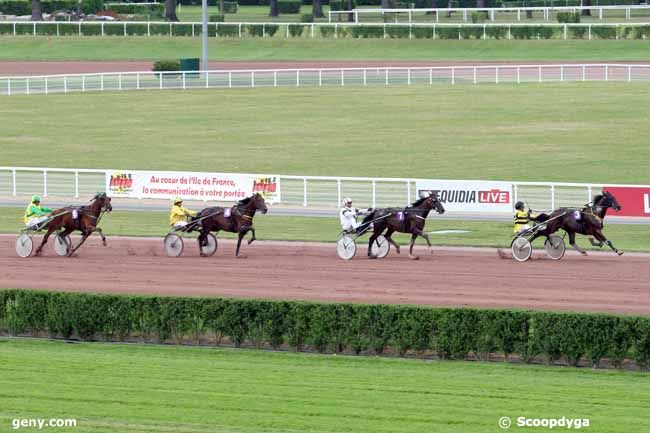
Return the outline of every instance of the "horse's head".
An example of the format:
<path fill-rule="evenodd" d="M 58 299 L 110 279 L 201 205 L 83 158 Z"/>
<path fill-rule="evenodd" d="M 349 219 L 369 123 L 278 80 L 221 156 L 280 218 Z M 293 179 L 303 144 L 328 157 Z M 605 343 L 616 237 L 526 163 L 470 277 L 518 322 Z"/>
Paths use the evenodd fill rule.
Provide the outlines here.
<path fill-rule="evenodd" d="M 249 206 L 254 210 L 258 210 L 262 212 L 262 214 L 266 214 L 268 210 L 265 201 L 263 197 L 260 193 L 255 193 L 254 195 L 250 197 L 250 202 Z"/>
<path fill-rule="evenodd" d="M 602 195 L 599 201 L 595 205 L 613 209 L 616 211 L 620 211 L 622 208 L 615 198 L 613 194 L 608 191 L 603 190 Z"/>
<path fill-rule="evenodd" d="M 111 198 L 107 196 L 107 194 L 103 192 L 99 193 L 97 193 L 93 199 L 93 203 L 97 203 L 98 206 L 100 211 L 104 211 L 111 212 L 112 210 Z"/>
<path fill-rule="evenodd" d="M 431 207 L 436 210 L 439 214 L 441 214 L 445 213 L 445 208 L 442 204 L 442 203 L 438 197 L 438 193 L 432 190 L 430 195 L 429 193 L 429 200 L 431 200 Z"/>

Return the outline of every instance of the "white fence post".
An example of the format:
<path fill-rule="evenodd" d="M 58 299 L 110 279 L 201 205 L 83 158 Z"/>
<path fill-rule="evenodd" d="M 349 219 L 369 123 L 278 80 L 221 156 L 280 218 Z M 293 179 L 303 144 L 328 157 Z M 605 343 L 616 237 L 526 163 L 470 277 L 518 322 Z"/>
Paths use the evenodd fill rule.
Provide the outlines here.
<path fill-rule="evenodd" d="M 555 209 L 556 208 L 555 203 L 555 186 L 553 185 L 550 186 L 551 196 L 551 209 Z"/>
<path fill-rule="evenodd" d="M 300 70 L 298 70 L 300 69 L 296 70 L 296 87 L 299 87 L 300 85 Z"/>
<path fill-rule="evenodd" d="M 631 82 L 631 68 L 633 67 L 629 66 L 628 67 L 628 82 Z"/>
<path fill-rule="evenodd" d="M 67 78 L 68 77 L 64 76 L 63 82 L 64 86 L 64 93 L 67 93 Z"/>
<path fill-rule="evenodd" d="M 48 92 L 48 77 L 45 77 L 44 81 L 45 89 L 45 93 L 47 96 Z"/>
<path fill-rule="evenodd" d="M 277 70 L 273 71 L 273 80 L 274 78 L 273 86 L 276 87 L 277 87 Z"/>
<path fill-rule="evenodd" d="M 499 68 L 497 65 L 495 68 L 495 84 L 499 84 Z"/>
<path fill-rule="evenodd" d="M 455 85 L 455 69 L 453 66 L 451 69 L 451 84 L 454 85 Z"/>
<path fill-rule="evenodd" d="M 15 196 L 17 195 L 16 180 L 16 170 L 14 169 L 12 169 L 12 190 L 13 196 Z"/>
<path fill-rule="evenodd" d="M 78 198 L 79 196 L 79 172 L 77 171 L 75 171 L 75 198 Z"/>
<path fill-rule="evenodd" d="M 47 172 L 45 169 L 43 172 L 43 196 L 46 197 L 47 197 L 48 188 L 47 181 Z"/>
<path fill-rule="evenodd" d="M 372 182 L 372 207 L 375 208 L 376 206 L 376 182 L 374 179 Z"/>
<path fill-rule="evenodd" d="M 584 64 L 582 67 L 582 81 L 584 82 L 586 79 L 586 68 Z"/>
<path fill-rule="evenodd" d="M 140 72 L 137 72 L 136 75 L 136 89 L 140 90 Z"/>
<path fill-rule="evenodd" d="M 341 191 L 341 180 L 339 179 L 337 179 L 337 205 L 342 202 Z"/>
<path fill-rule="evenodd" d="M 305 178 L 303 178 L 303 206 L 305 206 L 306 207 L 308 202 L 307 201 L 307 179 Z"/>
<path fill-rule="evenodd" d="M 605 65 L 605 81 L 608 81 L 608 75 L 609 77 L 608 69 L 609 71 L 608 65 Z"/>

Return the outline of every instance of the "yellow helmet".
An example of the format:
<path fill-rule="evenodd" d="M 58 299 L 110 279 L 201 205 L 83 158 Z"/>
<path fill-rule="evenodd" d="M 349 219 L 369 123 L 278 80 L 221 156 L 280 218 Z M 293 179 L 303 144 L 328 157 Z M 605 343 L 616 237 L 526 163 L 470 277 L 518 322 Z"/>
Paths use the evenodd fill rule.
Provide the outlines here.
<path fill-rule="evenodd" d="M 176 196 L 173 200 L 174 205 L 175 204 L 182 203 L 183 200 L 182 199 L 180 196 Z"/>

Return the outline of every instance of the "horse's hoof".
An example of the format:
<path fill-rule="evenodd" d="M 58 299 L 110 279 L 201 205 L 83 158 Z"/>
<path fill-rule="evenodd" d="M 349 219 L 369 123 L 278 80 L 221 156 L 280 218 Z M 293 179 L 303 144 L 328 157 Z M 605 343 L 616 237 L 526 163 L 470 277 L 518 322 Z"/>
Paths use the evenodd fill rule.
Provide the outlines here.
<path fill-rule="evenodd" d="M 400 248 L 396 248 L 396 253 L 399 254 L 400 254 Z"/>
<path fill-rule="evenodd" d="M 371 254 L 372 255 L 368 255 L 368 259 L 375 259 L 379 258 L 375 255 Z"/>
<path fill-rule="evenodd" d="M 617 251 L 615 252 L 619 255 L 617 256 L 621 256 L 625 253 L 622 251 Z"/>
<path fill-rule="evenodd" d="M 582 251 L 581 253 L 583 256 L 587 256 L 588 255 L 586 251 Z"/>
<path fill-rule="evenodd" d="M 237 255 L 236 258 L 239 259 L 247 259 L 247 256 L 245 255 Z"/>
<path fill-rule="evenodd" d="M 409 258 L 412 260 L 419 260 L 419 256 L 415 256 L 409 255 Z"/>
<path fill-rule="evenodd" d="M 249 240 L 248 243 L 248 245 L 252 244 L 254 240 Z"/>

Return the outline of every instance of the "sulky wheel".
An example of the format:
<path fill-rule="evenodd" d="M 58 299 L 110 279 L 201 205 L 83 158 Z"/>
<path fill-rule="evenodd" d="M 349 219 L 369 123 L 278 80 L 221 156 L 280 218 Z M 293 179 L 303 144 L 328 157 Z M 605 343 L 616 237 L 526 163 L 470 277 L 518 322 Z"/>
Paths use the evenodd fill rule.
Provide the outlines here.
<path fill-rule="evenodd" d="M 371 248 L 371 253 L 378 258 L 383 258 L 387 256 L 390 250 L 390 244 L 387 240 L 383 235 L 379 235 L 376 240 L 372 243 Z"/>
<path fill-rule="evenodd" d="M 356 253 L 356 245 L 355 240 L 351 237 L 347 235 L 342 235 L 337 242 L 337 254 L 341 259 L 348 260 L 352 259 Z"/>
<path fill-rule="evenodd" d="M 550 235 L 545 242 L 544 248 L 548 257 L 553 260 L 560 260 L 564 255 L 566 250 L 564 241 L 562 237 L 555 235 Z"/>
<path fill-rule="evenodd" d="M 512 254 L 514 259 L 520 262 L 525 262 L 531 257 L 532 253 L 532 246 L 529 240 L 523 237 L 519 237 L 514 239 L 511 246 Z"/>
<path fill-rule="evenodd" d="M 66 256 L 69 252 L 72 245 L 69 235 L 61 236 L 57 234 L 54 239 L 54 249 L 57 255 L 62 256 Z"/>
<path fill-rule="evenodd" d="M 216 238 L 213 234 L 209 233 L 207 236 L 206 240 L 207 244 L 205 246 L 201 246 L 201 251 L 202 255 L 207 256 L 211 256 L 215 254 L 217 250 L 218 243 Z"/>
<path fill-rule="evenodd" d="M 24 258 L 28 257 L 32 254 L 33 248 L 33 242 L 31 236 L 23 233 L 18 238 L 16 241 L 16 252 L 19 256 Z"/>
<path fill-rule="evenodd" d="M 177 257 L 181 255 L 183 251 L 184 247 L 183 239 L 179 236 L 173 233 L 169 233 L 164 239 L 164 246 L 166 254 L 170 257 Z"/>

